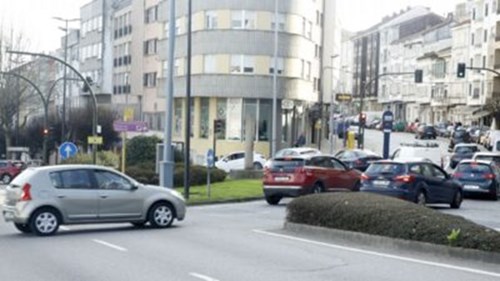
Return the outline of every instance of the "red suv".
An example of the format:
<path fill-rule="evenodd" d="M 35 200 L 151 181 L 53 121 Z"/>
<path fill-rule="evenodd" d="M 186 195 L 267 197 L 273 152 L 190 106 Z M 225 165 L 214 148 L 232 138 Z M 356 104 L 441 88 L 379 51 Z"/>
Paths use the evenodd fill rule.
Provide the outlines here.
<path fill-rule="evenodd" d="M 276 205 L 284 197 L 297 197 L 301 195 L 331 191 L 338 191 L 343 190 L 358 191 L 360 187 L 361 172 L 348 167 L 341 161 L 334 157 L 325 155 L 315 155 L 307 157 L 286 157 L 273 159 L 264 172 L 263 189 L 266 200 L 270 205 Z"/>
<path fill-rule="evenodd" d="M 16 162 L 5 160 L 0 160 L 0 183 L 7 184 L 23 170 L 23 166 L 21 162 L 18 161 Z"/>

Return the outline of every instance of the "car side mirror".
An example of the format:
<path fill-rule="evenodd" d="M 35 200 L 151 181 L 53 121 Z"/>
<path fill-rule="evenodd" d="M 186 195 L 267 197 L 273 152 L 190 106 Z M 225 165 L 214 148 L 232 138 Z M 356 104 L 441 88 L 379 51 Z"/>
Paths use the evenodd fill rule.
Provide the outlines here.
<path fill-rule="evenodd" d="M 449 153 L 452 153 L 453 151 L 450 147 L 448 150 Z"/>
<path fill-rule="evenodd" d="M 136 184 L 132 184 L 132 185 L 130 189 L 132 191 L 138 190 L 139 186 L 139 185 L 137 182 Z"/>

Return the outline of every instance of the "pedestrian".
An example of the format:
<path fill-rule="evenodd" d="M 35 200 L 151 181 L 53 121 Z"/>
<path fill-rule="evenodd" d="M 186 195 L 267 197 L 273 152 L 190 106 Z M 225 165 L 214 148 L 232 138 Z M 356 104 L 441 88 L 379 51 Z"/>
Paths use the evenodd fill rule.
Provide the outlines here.
<path fill-rule="evenodd" d="M 306 140 L 305 139 L 304 133 L 300 133 L 300 134 L 296 141 L 294 146 L 296 147 L 300 147 L 305 145 Z"/>

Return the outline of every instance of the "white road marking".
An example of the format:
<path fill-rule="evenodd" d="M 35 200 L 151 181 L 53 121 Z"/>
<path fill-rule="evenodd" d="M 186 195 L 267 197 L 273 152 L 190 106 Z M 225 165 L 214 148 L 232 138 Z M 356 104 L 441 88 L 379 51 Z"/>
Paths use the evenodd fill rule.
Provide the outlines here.
<path fill-rule="evenodd" d="M 117 250 L 124 252 L 128 251 L 127 249 L 110 243 L 101 240 L 95 239 L 91 240 L 97 243 L 111 248 Z"/>
<path fill-rule="evenodd" d="M 278 234 L 261 230 L 253 230 L 254 232 L 265 235 L 275 237 L 307 243 L 346 251 L 376 256 L 392 259 L 409 262 L 443 268 L 457 270 L 470 273 L 483 275 L 496 277 L 500 277 L 500 273 L 485 271 L 471 268 L 456 266 L 449 264 L 426 261 L 417 259 L 394 255 L 390 254 L 386 254 L 373 251 L 364 250 L 357 248 L 349 247 L 306 239 L 286 235 Z"/>
<path fill-rule="evenodd" d="M 197 273 L 192 272 L 188 274 L 196 278 L 198 278 L 205 281 L 219 281 L 219 280 L 212 278 L 208 276 Z"/>

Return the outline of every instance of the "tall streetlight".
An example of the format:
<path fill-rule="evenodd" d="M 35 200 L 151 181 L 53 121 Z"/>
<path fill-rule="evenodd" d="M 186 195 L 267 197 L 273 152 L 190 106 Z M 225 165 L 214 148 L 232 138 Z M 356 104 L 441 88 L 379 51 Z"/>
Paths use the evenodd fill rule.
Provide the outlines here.
<path fill-rule="evenodd" d="M 274 52 L 273 56 L 274 60 L 273 65 L 273 88 L 272 111 L 272 127 L 271 148 L 271 152 L 268 158 L 273 158 L 276 152 L 277 146 L 277 68 L 278 62 L 277 64 L 278 57 L 277 59 L 278 51 L 278 8 L 279 8 L 278 4 L 278 0 L 275 0 L 274 23 L 275 21 L 274 32 Z"/>
<path fill-rule="evenodd" d="M 66 94 L 67 82 L 66 84 L 67 69 L 66 65 L 64 65 L 63 76 L 63 92 L 62 107 L 61 138 L 61 142 L 62 144 L 65 140 L 65 133 L 66 115 L 65 117 L 66 109 Z M 67 19 L 59 17 L 53 17 L 54 21 L 55 20 L 61 21 L 65 23 L 65 28 L 60 28 L 65 31 L 64 56 L 64 62 L 68 63 L 67 62 L 68 37 L 68 26 L 69 22 L 73 22 L 81 20 L 79 18 Z"/>

